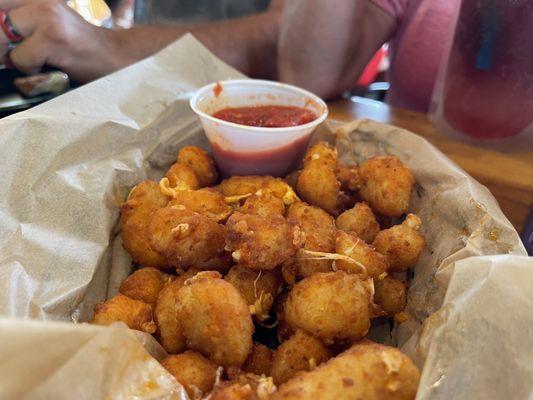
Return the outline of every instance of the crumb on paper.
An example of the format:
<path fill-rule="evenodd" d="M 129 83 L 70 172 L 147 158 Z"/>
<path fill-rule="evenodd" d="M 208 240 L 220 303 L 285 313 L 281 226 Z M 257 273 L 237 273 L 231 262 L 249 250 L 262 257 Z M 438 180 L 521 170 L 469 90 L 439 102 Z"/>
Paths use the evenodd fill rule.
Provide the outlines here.
<path fill-rule="evenodd" d="M 501 230 L 499 229 L 492 229 L 488 234 L 488 236 L 489 240 L 493 241 L 497 241 L 499 238 L 501 234 Z"/>

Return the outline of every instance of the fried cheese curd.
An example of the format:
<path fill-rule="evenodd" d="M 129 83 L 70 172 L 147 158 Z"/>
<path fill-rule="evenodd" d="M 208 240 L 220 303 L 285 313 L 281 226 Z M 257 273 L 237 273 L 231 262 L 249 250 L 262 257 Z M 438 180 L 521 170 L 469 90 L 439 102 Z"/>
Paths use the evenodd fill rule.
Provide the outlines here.
<path fill-rule="evenodd" d="M 339 230 L 336 235 L 335 246 L 335 250 L 337 254 L 343 255 L 356 262 L 356 263 L 340 259 L 334 261 L 335 268 L 350 273 L 360 274 L 364 277 L 366 275 L 374 279 L 382 279 L 386 274 L 389 268 L 389 262 L 388 258 L 379 252 L 372 246 L 367 243 L 353 234 Z"/>
<path fill-rule="evenodd" d="M 225 197 L 231 197 L 250 196 L 260 191 L 260 194 L 270 194 L 282 200 L 285 205 L 289 205 L 299 200 L 294 191 L 286 182 L 279 178 L 275 178 L 271 176 L 233 176 L 222 181 L 218 187 Z"/>
<path fill-rule="evenodd" d="M 168 179 L 170 188 L 196 190 L 200 188 L 200 184 L 198 179 L 193 169 L 186 165 L 176 162 L 170 168 L 167 172 L 165 176 Z"/>
<path fill-rule="evenodd" d="M 408 211 L 409 202 L 411 193 L 415 180 L 409 169 L 395 156 L 381 156 L 370 158 L 360 165 L 361 185 L 359 193 L 362 199 L 368 202 L 373 209 L 386 216 L 393 217 L 399 217 Z"/>
<path fill-rule="evenodd" d="M 153 334 L 156 330 L 156 325 L 153 319 L 152 308 L 149 304 L 139 300 L 135 300 L 121 294 L 119 294 L 106 301 L 96 304 L 94 308 L 94 314 L 91 323 L 101 325 L 108 325 L 118 321 L 125 323 L 129 328 Z"/>
<path fill-rule="evenodd" d="M 267 217 L 275 215 L 283 216 L 285 212 L 285 205 L 282 199 L 279 198 L 270 193 L 263 193 L 260 189 L 257 193 L 247 198 L 244 203 L 239 209 L 239 212 L 246 214 L 255 214 L 263 217 Z"/>
<path fill-rule="evenodd" d="M 328 350 L 321 341 L 311 336 L 300 330 L 298 330 L 287 340 L 282 343 L 276 350 L 273 355 L 271 375 L 275 384 L 279 385 L 289 380 L 299 371 L 308 371 L 313 369 L 318 365 L 328 360 L 330 355 Z"/>
<path fill-rule="evenodd" d="M 210 188 L 203 188 L 198 190 L 178 190 L 174 191 L 172 200 L 168 204 L 168 206 L 184 207 L 189 210 L 200 214 L 210 218 L 217 222 L 225 221 L 231 214 L 233 212 L 233 208 L 226 202 L 224 196 L 217 190 Z"/>
<path fill-rule="evenodd" d="M 406 306 L 406 284 L 399 280 L 389 277 L 387 277 L 382 280 L 376 281 L 374 285 L 375 287 L 374 301 L 389 317 L 393 317 L 396 314 L 404 310 Z"/>
<path fill-rule="evenodd" d="M 301 373 L 287 382 L 279 386 L 279 390 L 271 396 L 270 400 L 317 400 L 349 400 L 354 399 L 377 400 L 414 400 L 420 377 L 420 372 L 410 359 L 399 350 L 395 348 L 378 344 L 369 341 L 365 341 L 354 345 L 346 351 L 335 357 L 311 371 Z"/>
<path fill-rule="evenodd" d="M 419 217 L 410 213 L 402 223 L 381 231 L 376 235 L 373 244 L 378 251 L 386 256 L 390 262 L 390 271 L 405 271 L 416 264 L 425 246 L 425 238 L 419 232 L 421 221 Z"/>
<path fill-rule="evenodd" d="M 239 292 L 233 285 L 223 279 L 218 272 L 210 271 L 205 271 L 186 281 L 184 285 L 177 293 L 176 312 L 179 321 L 189 349 L 198 351 L 216 363 L 226 368 L 234 366 L 239 368 L 245 361 L 252 349 L 252 335 L 254 331 L 254 326 L 248 309 L 248 305 Z"/>
<path fill-rule="evenodd" d="M 272 366 L 273 350 L 260 343 L 254 342 L 252 350 L 242 367 L 243 371 L 257 375 L 271 376 Z"/>
<path fill-rule="evenodd" d="M 363 202 L 360 202 L 355 204 L 353 208 L 345 211 L 336 218 L 335 223 L 337 228 L 346 232 L 354 234 L 368 243 L 371 243 L 380 230 L 380 226 L 374 214 L 368 204 Z"/>
<path fill-rule="evenodd" d="M 123 280 L 119 288 L 119 292 L 124 295 L 136 300 L 140 300 L 153 306 L 155 305 L 158 296 L 163 287 L 172 281 L 174 277 L 171 275 L 164 273 L 157 269 L 152 267 L 145 267 L 138 270 Z"/>
<path fill-rule="evenodd" d="M 305 243 L 303 247 L 306 250 L 331 253 L 335 251 L 335 236 L 336 230 L 333 217 L 323 210 L 317 207 L 311 206 L 303 202 L 295 202 L 288 208 L 287 215 L 287 219 L 296 222 L 305 235 Z M 316 272 L 324 272 L 331 271 L 332 265 L 332 261 L 327 259 L 317 260 L 311 256 L 307 257 L 304 255 L 298 257 L 295 262 L 296 268 L 296 275 L 300 277 L 307 277 Z"/>
<path fill-rule="evenodd" d="M 215 386 L 215 387 L 208 398 L 210 400 L 269 400 L 271 395 L 276 391 L 276 387 L 273 382 L 271 377 L 260 376 L 250 373 L 245 374 L 239 374 L 235 379 L 221 382 Z"/>
<path fill-rule="evenodd" d="M 208 359 L 199 353 L 194 351 L 186 351 L 183 353 L 169 356 L 162 360 L 161 363 L 165 369 L 173 375 L 179 383 L 183 385 L 189 397 L 193 400 L 199 400 L 213 389 L 216 379 L 218 366 L 212 361 Z"/>
<path fill-rule="evenodd" d="M 240 212 L 236 212 L 231 215 L 226 224 L 228 231 L 226 242 L 226 249 L 231 252 L 232 257 L 235 262 L 247 268 L 268 270 L 276 267 L 294 258 L 298 250 L 303 246 L 305 238 L 300 228 L 293 222 L 289 222 L 283 216 L 273 215 L 268 217 L 252 214 L 244 214 Z"/>
<path fill-rule="evenodd" d="M 359 172 L 359 168 L 355 165 L 351 165 L 349 166 L 344 164 L 339 161 L 337 164 L 337 168 L 336 173 L 337 173 L 337 177 L 341 185 L 342 190 L 350 191 L 355 192 L 359 190 L 361 183 L 361 177 Z"/>
<path fill-rule="evenodd" d="M 200 187 L 206 187 L 213 186 L 216 182 L 218 178 L 218 173 L 216 169 L 215 164 L 211 156 L 204 150 L 195 146 L 186 146 L 181 149 L 178 154 L 177 161 L 180 164 L 185 165 L 192 169 L 196 176 Z"/>
<path fill-rule="evenodd" d="M 374 157 L 359 166 L 340 163 L 335 149 L 322 141 L 309 148 L 304 158 L 302 170 L 291 173 L 287 181 L 269 176 L 232 176 L 216 185 L 218 174 L 212 159 L 205 151 L 195 147 L 185 147 L 178 153 L 178 159 L 161 182 L 143 181 L 132 190 L 122 209 L 121 224 L 124 247 L 141 267 L 121 283 L 118 295 L 96 306 L 92 322 L 104 325 L 121 320 L 131 328 L 154 334 L 169 356 L 161 363 L 185 388 L 191 399 L 229 400 L 322 399 L 413 399 L 420 375 L 410 360 L 396 349 L 364 341 L 352 346 L 369 332 L 371 317 L 384 316 L 400 320 L 406 305 L 406 283 L 388 276 L 388 272 L 402 272 L 416 263 L 425 244 L 424 238 L 419 232 L 421 221 L 410 213 L 400 225 L 392 226 L 381 218 L 391 219 L 406 213 L 414 180 L 408 169 L 395 157 Z M 280 344 L 275 350 L 253 341 L 254 321 L 260 328 L 254 338 L 271 346 L 276 333 Z"/>
<path fill-rule="evenodd" d="M 203 270 L 216 269 L 226 269 L 229 263 L 229 257 L 224 250 L 226 234 L 226 228 L 209 217 L 177 206 L 172 206 L 157 210 L 152 216 L 148 229 L 148 237 L 151 247 L 164 256 L 168 264 L 178 268 L 187 268 L 193 265 Z"/>
<path fill-rule="evenodd" d="M 161 269 L 168 267 L 168 263 L 164 257 L 152 249 L 149 244 L 147 229 L 150 222 L 155 211 L 166 206 L 168 202 L 168 198 L 162 194 L 157 183 L 149 180 L 144 180 L 132 189 L 126 201 L 121 207 L 120 226 L 123 246 L 135 262 L 142 265 L 155 267 Z"/>
<path fill-rule="evenodd" d="M 340 203 L 340 198 L 341 194 L 340 189 L 341 185 L 336 175 L 337 163 L 337 150 L 324 142 L 320 142 L 308 149 L 303 161 L 304 166 L 298 178 L 297 187 L 297 193 L 303 200 L 310 204 L 321 208 L 333 215 L 337 215 Z"/>
<path fill-rule="evenodd" d="M 279 270 L 252 270 L 239 265 L 234 265 L 223 278 L 232 284 L 240 293 L 249 306 L 250 313 L 257 318 L 260 322 L 269 318 L 269 312 L 275 298 L 282 283 L 282 278 Z"/>
<path fill-rule="evenodd" d="M 356 341 L 366 335 L 370 327 L 370 321 L 371 295 L 368 289 L 358 275 L 349 274 L 342 271 L 323 273 L 316 273 L 296 284 L 289 293 L 284 306 L 284 318 L 291 329 L 300 329 L 328 344 L 332 343 L 336 340 L 347 340 Z"/>
<path fill-rule="evenodd" d="M 181 325 L 176 312 L 179 291 L 187 280 L 195 276 L 200 270 L 196 268 L 191 268 L 179 276 L 174 281 L 163 287 L 158 296 L 154 311 L 154 317 L 157 327 L 157 338 L 164 349 L 170 354 L 176 354 L 182 352 L 186 347 L 186 339 L 182 331 Z"/>

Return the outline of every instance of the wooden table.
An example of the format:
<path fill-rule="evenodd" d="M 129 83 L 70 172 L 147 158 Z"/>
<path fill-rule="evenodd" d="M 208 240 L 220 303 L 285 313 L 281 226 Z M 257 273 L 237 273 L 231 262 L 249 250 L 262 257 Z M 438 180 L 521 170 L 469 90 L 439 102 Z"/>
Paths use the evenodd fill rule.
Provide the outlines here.
<path fill-rule="evenodd" d="M 338 100 L 328 104 L 331 118 L 341 120 L 348 120 L 366 118 L 402 127 L 424 137 L 490 190 L 497 199 L 502 210 L 520 233 L 523 228 L 529 213 L 533 210 L 533 151 L 517 153 L 506 153 L 466 144 L 438 133 L 425 114 L 392 107 L 377 101 L 357 97 L 350 100 Z"/>

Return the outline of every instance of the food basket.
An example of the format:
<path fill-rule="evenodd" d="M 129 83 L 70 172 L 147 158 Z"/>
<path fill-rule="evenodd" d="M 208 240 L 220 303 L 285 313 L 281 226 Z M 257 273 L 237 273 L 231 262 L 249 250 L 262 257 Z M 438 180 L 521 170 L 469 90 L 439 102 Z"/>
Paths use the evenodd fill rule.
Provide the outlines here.
<path fill-rule="evenodd" d="M 183 389 L 157 362 L 165 353 L 151 336 L 131 331 L 121 324 L 104 327 L 88 325 L 94 304 L 116 293 L 120 281 L 131 271 L 131 261 L 122 248 L 117 229 L 119 206 L 136 183 L 148 177 L 157 181 L 183 145 L 207 146 L 198 119 L 189 107 L 189 98 L 196 89 L 213 81 L 243 77 L 220 61 L 189 34 L 155 56 L 31 109 L 0 120 L 0 149 L 3 166 L 0 189 L 0 264 L 0 399 L 108 399 L 186 399 Z M 403 129 L 366 120 L 345 124 L 329 120 L 315 134 L 335 143 L 344 161 L 358 161 L 371 155 L 394 154 L 409 166 L 418 182 L 410 209 L 422 218 L 428 245 L 414 271 L 408 296 L 408 320 L 382 338 L 394 342 L 423 369 L 417 399 L 527 398 L 532 387 L 533 339 L 529 329 L 533 321 L 533 261 L 526 257 L 520 239 L 491 194 L 424 139 Z"/>

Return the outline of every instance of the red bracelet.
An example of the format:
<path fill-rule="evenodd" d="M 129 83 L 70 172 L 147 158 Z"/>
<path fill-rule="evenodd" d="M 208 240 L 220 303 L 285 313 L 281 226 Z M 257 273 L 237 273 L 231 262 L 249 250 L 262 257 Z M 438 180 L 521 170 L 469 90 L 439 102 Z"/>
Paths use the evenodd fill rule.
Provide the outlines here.
<path fill-rule="evenodd" d="M 13 25 L 11 21 L 7 12 L 3 10 L 0 10 L 0 27 L 11 43 L 15 43 L 19 42 L 23 40 L 23 36 L 19 33 Z"/>

